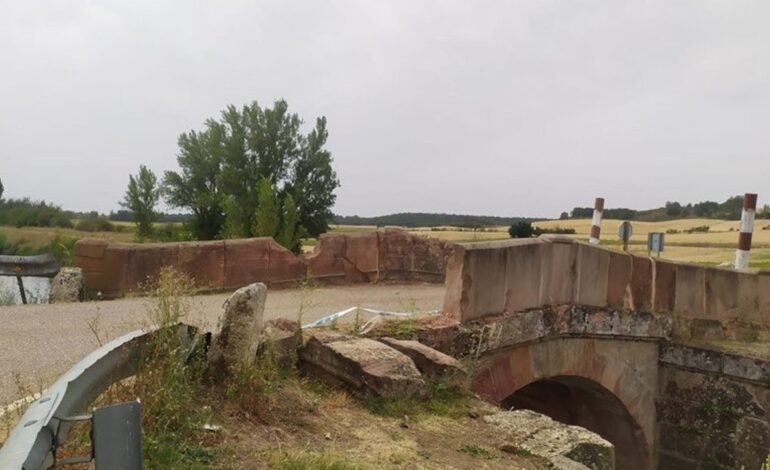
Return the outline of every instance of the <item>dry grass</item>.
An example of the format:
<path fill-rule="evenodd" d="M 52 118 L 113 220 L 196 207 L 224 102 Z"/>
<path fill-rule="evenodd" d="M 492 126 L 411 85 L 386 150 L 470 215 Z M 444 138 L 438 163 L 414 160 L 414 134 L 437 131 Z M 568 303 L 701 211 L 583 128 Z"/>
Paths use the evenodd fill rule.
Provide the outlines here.
<path fill-rule="evenodd" d="M 132 242 L 134 238 L 133 232 L 85 232 L 72 229 L 41 227 L 24 227 L 20 228 L 5 226 L 0 226 L 0 231 L 6 238 L 8 244 L 22 244 L 33 249 L 39 249 L 49 245 L 57 236 L 69 238 L 101 238 L 112 241 L 119 242 Z"/>

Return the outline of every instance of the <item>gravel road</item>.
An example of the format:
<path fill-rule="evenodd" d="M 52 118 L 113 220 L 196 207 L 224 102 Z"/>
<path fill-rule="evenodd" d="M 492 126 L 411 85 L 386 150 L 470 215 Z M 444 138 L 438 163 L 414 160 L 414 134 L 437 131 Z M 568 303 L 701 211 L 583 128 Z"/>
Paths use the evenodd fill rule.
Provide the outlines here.
<path fill-rule="evenodd" d="M 103 342 L 147 325 L 146 314 L 150 298 L 132 298 L 110 301 L 81 303 L 0 307 L 0 405 L 9 403 L 21 397 L 23 392 L 16 381 L 17 376 L 25 386 L 37 392 L 51 383 L 75 363 L 99 346 L 94 330 Z M 321 287 L 311 290 L 269 290 L 264 319 L 280 317 L 296 319 L 303 304 L 303 322 L 311 321 L 351 306 L 358 306 L 397 311 L 427 311 L 441 308 L 445 286 L 433 284 L 413 284 L 407 285 L 380 284 L 337 287 Z M 213 331 L 227 294 L 195 296 L 191 298 L 189 314 L 185 322 Z"/>

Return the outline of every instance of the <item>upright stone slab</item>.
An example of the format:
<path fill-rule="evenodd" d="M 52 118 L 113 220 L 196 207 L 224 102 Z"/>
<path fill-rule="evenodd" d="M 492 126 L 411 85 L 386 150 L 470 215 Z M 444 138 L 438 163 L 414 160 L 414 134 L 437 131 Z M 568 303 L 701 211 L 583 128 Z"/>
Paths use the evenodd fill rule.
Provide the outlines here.
<path fill-rule="evenodd" d="M 269 278 L 268 274 L 269 250 L 268 239 L 264 238 L 225 240 L 225 270 L 224 287 L 228 289 L 241 287 L 256 282 L 267 282 Z"/>
<path fill-rule="evenodd" d="M 704 295 L 705 273 L 705 269 L 700 266 L 685 264 L 678 264 L 676 268 L 676 279 L 675 310 L 676 314 L 688 318 L 702 318 L 705 314 Z"/>
<path fill-rule="evenodd" d="M 241 364 L 251 364 L 255 359 L 259 344 L 262 331 L 262 322 L 267 292 L 267 287 L 262 283 L 257 283 L 240 288 L 228 298 L 224 305 L 224 313 L 220 320 L 217 333 L 214 337 L 209 354 L 209 361 L 212 367 L 218 370 L 229 371 Z"/>
<path fill-rule="evenodd" d="M 610 308 L 621 309 L 630 307 L 630 298 L 628 298 L 632 275 L 632 258 L 630 254 L 626 253 L 612 251 L 610 255 L 607 290 L 607 303 Z"/>
<path fill-rule="evenodd" d="M 378 280 L 378 236 L 376 232 L 368 232 L 370 233 L 352 234 L 345 234 L 345 245 L 343 263 L 345 278 L 348 282 L 373 282 Z"/>
<path fill-rule="evenodd" d="M 84 288 L 83 274 L 81 268 L 73 267 L 62 267 L 52 281 L 49 303 L 78 302 L 81 298 Z"/>
<path fill-rule="evenodd" d="M 378 231 L 378 262 L 379 278 L 382 280 L 400 280 L 407 279 L 411 268 L 412 258 L 412 237 L 407 231 L 390 229 L 388 230 Z"/>
<path fill-rule="evenodd" d="M 303 259 L 299 258 L 291 251 L 270 238 L 266 242 L 269 251 L 268 260 L 268 282 L 271 286 L 278 285 L 289 285 L 296 284 L 306 279 L 307 267 Z"/>
<path fill-rule="evenodd" d="M 225 262 L 224 241 L 208 241 L 206 242 L 187 242 L 179 244 L 178 259 L 178 269 L 189 276 L 198 288 L 209 290 L 220 290 L 224 288 Z"/>
<path fill-rule="evenodd" d="M 101 294 L 101 298 L 114 298 L 124 296 L 126 289 L 126 274 L 128 261 L 132 251 L 132 244 L 110 243 L 100 239 L 82 239 L 75 243 L 75 263 L 83 272 L 86 289 L 94 295 Z"/>
<path fill-rule="evenodd" d="M 179 245 L 172 243 L 168 244 L 160 243 L 154 243 L 150 244 L 139 244 L 134 246 L 131 251 L 126 269 L 126 288 L 127 292 L 144 290 L 147 286 L 156 280 L 162 268 L 168 266 L 178 266 L 178 255 Z"/>
<path fill-rule="evenodd" d="M 652 308 L 653 273 L 652 268 L 652 260 L 647 257 L 633 255 L 632 258 L 632 277 L 630 286 L 632 309 L 636 311 L 650 312 Z"/>
<path fill-rule="evenodd" d="M 506 288 L 504 310 L 508 312 L 517 312 L 535 308 L 540 306 L 540 288 L 543 259 L 544 241 L 537 239 L 511 241 L 506 249 L 505 284 Z"/>
<path fill-rule="evenodd" d="M 551 236 L 552 237 L 540 237 L 548 242 L 544 252 L 544 260 L 541 275 L 541 291 L 540 305 L 557 305 L 573 303 L 575 295 L 575 282 L 577 275 L 576 257 L 577 245 L 572 238 Z"/>
<path fill-rule="evenodd" d="M 305 258 L 308 266 L 308 276 L 313 279 L 324 282 L 333 282 L 342 283 L 345 279 L 345 263 L 344 261 L 347 241 L 344 235 L 328 233 L 326 234 L 321 234 L 317 244 L 313 252 Z"/>
<path fill-rule="evenodd" d="M 653 259 L 653 266 L 654 279 L 653 292 L 653 311 L 661 313 L 668 313 L 674 311 L 675 307 L 676 293 L 676 264 L 672 262 L 658 259 Z"/>
<path fill-rule="evenodd" d="M 608 298 L 608 286 L 610 259 L 610 251 L 596 246 L 581 243 L 577 245 L 577 275 L 575 293 L 575 303 L 579 305 L 601 307 L 606 307 Z"/>

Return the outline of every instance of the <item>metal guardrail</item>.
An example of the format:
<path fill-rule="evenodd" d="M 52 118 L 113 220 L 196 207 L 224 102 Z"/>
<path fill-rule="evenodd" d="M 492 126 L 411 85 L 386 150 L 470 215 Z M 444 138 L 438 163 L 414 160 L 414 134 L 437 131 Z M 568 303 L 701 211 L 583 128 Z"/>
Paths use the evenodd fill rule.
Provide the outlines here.
<path fill-rule="evenodd" d="M 0 275 L 11 276 L 54 277 L 60 269 L 60 265 L 51 253 L 47 254 L 32 256 L 18 256 L 0 255 Z"/>
<path fill-rule="evenodd" d="M 27 304 L 26 292 L 24 287 L 22 278 L 23 276 L 34 277 L 45 277 L 50 278 L 55 277 L 59 271 L 61 266 L 51 253 L 46 254 L 31 256 L 22 256 L 0 255 L 0 276 L 12 276 L 16 277 L 20 295 L 23 304 Z"/>
<path fill-rule="evenodd" d="M 157 330 L 140 330 L 124 335 L 92 352 L 63 375 L 38 399 L 31 403 L 29 407 L 0 450 L 0 469 L 7 470 L 17 469 L 30 470 L 49 469 L 57 464 L 56 449 L 64 442 L 73 423 L 71 418 L 81 413 L 105 390 L 112 384 L 122 379 L 136 374 L 140 363 L 142 346 L 150 341 Z M 179 325 L 180 329 L 189 336 L 194 327 Z"/>

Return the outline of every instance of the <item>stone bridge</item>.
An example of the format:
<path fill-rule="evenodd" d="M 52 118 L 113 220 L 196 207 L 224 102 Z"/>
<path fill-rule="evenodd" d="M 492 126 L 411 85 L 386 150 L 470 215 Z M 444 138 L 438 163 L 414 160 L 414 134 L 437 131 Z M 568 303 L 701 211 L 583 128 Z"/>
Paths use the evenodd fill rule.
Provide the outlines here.
<path fill-rule="evenodd" d="M 478 359 L 472 387 L 478 394 L 501 406 L 533 409 L 568 424 L 577 424 L 598 433 L 616 445 L 617 469 L 758 468 L 770 452 L 770 347 L 770 275 L 676 263 L 609 250 L 565 238 L 556 237 L 527 240 L 457 245 L 447 263 L 445 311 L 459 321 L 452 326 L 439 325 L 422 333 L 426 342 L 457 354 L 471 354 Z"/>

